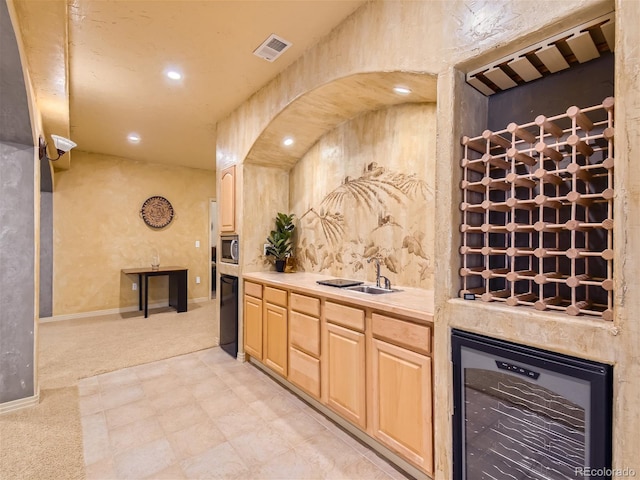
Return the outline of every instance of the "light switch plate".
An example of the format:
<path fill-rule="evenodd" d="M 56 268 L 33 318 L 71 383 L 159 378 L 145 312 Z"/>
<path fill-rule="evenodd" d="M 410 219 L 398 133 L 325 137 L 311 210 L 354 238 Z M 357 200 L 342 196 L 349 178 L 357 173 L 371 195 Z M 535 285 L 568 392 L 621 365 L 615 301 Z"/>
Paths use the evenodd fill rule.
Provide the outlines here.
<path fill-rule="evenodd" d="M 200 248 L 200 241 L 198 240 L 195 241 L 195 246 L 196 248 Z"/>
<path fill-rule="evenodd" d="M 195 281 L 196 284 L 200 284 L 200 277 L 198 276 L 196 276 Z"/>

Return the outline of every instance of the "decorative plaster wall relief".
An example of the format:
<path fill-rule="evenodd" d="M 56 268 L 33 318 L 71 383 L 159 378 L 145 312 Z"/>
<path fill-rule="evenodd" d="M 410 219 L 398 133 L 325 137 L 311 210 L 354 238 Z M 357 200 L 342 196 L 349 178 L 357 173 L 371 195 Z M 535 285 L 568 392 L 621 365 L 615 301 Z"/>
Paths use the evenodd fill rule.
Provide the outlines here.
<path fill-rule="evenodd" d="M 427 200 L 432 198 L 432 192 L 429 186 L 415 174 L 407 174 L 391 170 L 372 162 L 365 166 L 362 176 L 355 178 L 346 176 L 340 185 L 324 197 L 318 206 L 311 207 L 300 216 L 299 224 L 304 235 L 298 239 L 295 253 L 300 267 L 305 270 L 345 275 L 354 274 L 364 269 L 367 259 L 375 257 L 392 273 L 398 275 L 403 273 L 402 284 L 419 287 L 426 277 L 432 260 L 426 253 L 424 222 L 420 212 L 425 210 Z"/>

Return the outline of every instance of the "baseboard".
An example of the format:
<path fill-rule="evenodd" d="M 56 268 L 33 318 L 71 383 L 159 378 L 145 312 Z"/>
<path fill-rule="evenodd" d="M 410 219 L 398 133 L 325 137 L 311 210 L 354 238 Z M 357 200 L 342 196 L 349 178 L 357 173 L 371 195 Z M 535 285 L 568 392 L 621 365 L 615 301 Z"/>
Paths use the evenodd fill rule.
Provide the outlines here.
<path fill-rule="evenodd" d="M 48 317 L 43 317 L 39 319 L 39 323 L 45 323 L 86 318 L 91 317 L 125 313 L 139 311 L 139 306 L 131 306 L 126 307 L 75 313 L 71 314 L 59 315 Z M 208 297 L 198 297 L 200 298 L 190 299 L 188 303 L 203 303 L 211 301 Z M 167 302 L 158 302 L 160 303 L 149 304 L 148 308 L 151 309 L 156 308 L 167 307 Z"/>
<path fill-rule="evenodd" d="M 39 401 L 39 390 L 36 395 L 0 404 L 0 416 L 6 414 L 14 412 L 28 408 L 38 405 Z"/>

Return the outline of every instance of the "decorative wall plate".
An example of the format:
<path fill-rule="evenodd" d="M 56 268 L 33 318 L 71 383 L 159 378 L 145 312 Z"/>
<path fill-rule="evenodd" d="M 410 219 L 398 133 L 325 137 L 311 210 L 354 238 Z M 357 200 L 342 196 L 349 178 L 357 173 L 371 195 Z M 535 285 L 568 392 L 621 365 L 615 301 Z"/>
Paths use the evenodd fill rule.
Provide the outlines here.
<path fill-rule="evenodd" d="M 154 228 L 163 228 L 170 224 L 174 215 L 174 211 L 170 202 L 165 198 L 161 196 L 151 196 L 143 204 L 140 213 L 141 217 L 148 226 Z"/>

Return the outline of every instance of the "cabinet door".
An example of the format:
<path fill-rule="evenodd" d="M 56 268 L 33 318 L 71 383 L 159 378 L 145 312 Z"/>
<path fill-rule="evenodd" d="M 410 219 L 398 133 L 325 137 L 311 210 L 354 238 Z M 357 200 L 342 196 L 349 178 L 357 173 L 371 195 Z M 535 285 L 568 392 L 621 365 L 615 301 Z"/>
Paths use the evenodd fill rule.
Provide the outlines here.
<path fill-rule="evenodd" d="M 273 370 L 286 378 L 287 372 L 287 309 L 281 306 L 265 302 L 264 305 L 264 363 Z"/>
<path fill-rule="evenodd" d="M 244 348 L 247 353 L 258 360 L 262 360 L 263 356 L 263 317 L 262 300 L 245 294 L 244 299 Z"/>
<path fill-rule="evenodd" d="M 432 472 L 433 462 L 431 358 L 382 341 L 373 339 L 373 389 L 373 434 L 383 443 L 426 471 Z"/>
<path fill-rule="evenodd" d="M 220 193 L 220 199 L 218 203 L 220 219 L 220 232 L 235 232 L 235 166 L 232 166 L 225 169 L 221 172 Z"/>
<path fill-rule="evenodd" d="M 328 405 L 338 413 L 362 428 L 366 428 L 365 354 L 365 334 L 327 323 L 328 401 Z"/>

